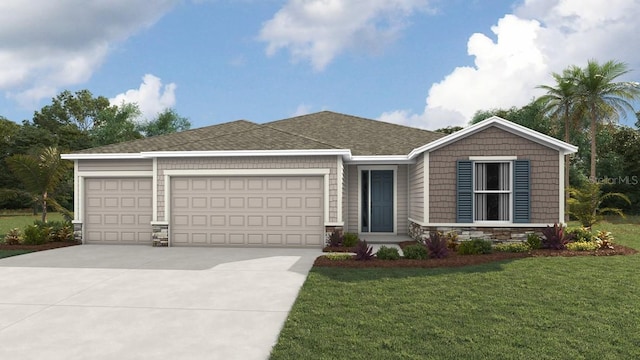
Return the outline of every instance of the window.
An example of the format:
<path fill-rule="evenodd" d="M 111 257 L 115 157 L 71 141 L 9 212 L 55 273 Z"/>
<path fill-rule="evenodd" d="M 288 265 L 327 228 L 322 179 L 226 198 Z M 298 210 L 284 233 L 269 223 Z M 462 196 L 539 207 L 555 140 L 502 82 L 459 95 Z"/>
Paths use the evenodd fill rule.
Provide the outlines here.
<path fill-rule="evenodd" d="M 476 162 L 474 165 L 474 221 L 511 221 L 511 215 L 511 162 Z"/>

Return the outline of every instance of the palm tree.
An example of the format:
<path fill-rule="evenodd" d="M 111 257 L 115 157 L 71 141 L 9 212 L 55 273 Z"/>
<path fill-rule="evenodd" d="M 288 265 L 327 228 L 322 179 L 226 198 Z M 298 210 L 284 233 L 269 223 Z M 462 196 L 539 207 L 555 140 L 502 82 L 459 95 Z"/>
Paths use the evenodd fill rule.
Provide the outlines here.
<path fill-rule="evenodd" d="M 546 90 L 546 94 L 535 100 L 543 106 L 543 111 L 553 119 L 559 120 L 560 123 L 564 125 L 564 141 L 570 143 L 570 133 L 577 125 L 577 121 L 580 117 L 580 108 L 576 102 L 576 88 L 577 80 L 582 71 L 578 66 L 571 66 L 563 71 L 562 75 L 555 73 L 551 74 L 556 82 L 555 86 L 545 85 L 541 85 L 536 88 Z M 565 164 L 564 173 L 565 189 L 568 190 L 570 186 L 569 178 L 570 174 L 570 155 L 565 155 Z M 565 190 L 565 205 L 569 200 L 569 192 Z M 568 211 L 565 215 L 565 221 L 570 220 Z"/>
<path fill-rule="evenodd" d="M 590 176 L 592 180 L 596 180 L 596 145 L 597 123 L 602 122 L 617 121 L 622 113 L 628 110 L 633 113 L 634 109 L 630 102 L 640 99 L 640 85 L 636 82 L 615 82 L 616 79 L 630 72 L 626 63 L 618 62 L 613 60 L 600 64 L 595 60 L 590 60 L 577 79 L 576 88 L 576 102 L 585 108 L 590 121 L 591 161 Z"/>
<path fill-rule="evenodd" d="M 61 159 L 58 151 L 55 147 L 44 148 L 40 154 L 36 156 L 32 155 L 19 154 L 13 155 L 6 159 L 8 165 L 10 169 L 20 180 L 24 185 L 26 189 L 42 207 L 42 221 L 47 222 L 47 207 L 50 205 L 60 209 L 60 206 L 52 196 L 52 193 L 60 182 L 65 174 L 70 168 L 70 163 Z"/>

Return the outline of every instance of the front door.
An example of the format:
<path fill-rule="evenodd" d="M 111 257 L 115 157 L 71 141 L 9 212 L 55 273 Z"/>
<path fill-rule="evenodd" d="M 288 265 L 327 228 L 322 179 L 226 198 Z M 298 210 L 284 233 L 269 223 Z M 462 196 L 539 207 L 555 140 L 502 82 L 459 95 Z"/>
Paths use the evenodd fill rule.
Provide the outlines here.
<path fill-rule="evenodd" d="M 394 232 L 394 174 L 393 170 L 364 170 L 362 173 L 363 206 L 362 211 L 362 232 Z"/>

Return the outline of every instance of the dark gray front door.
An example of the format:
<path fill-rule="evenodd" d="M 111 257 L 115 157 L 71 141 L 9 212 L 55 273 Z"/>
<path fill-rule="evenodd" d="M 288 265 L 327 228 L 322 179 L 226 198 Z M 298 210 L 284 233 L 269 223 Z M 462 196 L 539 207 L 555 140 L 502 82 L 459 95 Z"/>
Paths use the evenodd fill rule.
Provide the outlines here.
<path fill-rule="evenodd" d="M 371 170 L 371 232 L 393 232 L 394 226 L 394 222 L 393 215 L 394 211 L 393 206 L 394 202 L 393 193 L 394 195 L 393 170 Z"/>

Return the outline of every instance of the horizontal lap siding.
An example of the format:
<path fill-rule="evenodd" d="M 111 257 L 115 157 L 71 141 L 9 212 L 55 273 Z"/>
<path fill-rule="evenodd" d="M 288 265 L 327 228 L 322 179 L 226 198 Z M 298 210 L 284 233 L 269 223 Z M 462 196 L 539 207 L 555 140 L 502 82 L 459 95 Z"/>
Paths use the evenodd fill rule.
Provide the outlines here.
<path fill-rule="evenodd" d="M 424 155 L 422 154 L 418 156 L 415 164 L 409 165 L 408 169 L 409 181 L 409 217 L 418 221 L 423 221 L 424 217 Z"/>
<path fill-rule="evenodd" d="M 531 163 L 531 176 L 530 180 L 531 198 L 531 223 L 553 223 L 558 221 L 559 215 L 559 153 L 555 150 L 500 129 L 491 127 L 439 149 L 431 152 L 429 156 L 429 183 L 430 191 L 429 202 L 431 223 L 456 223 L 456 160 L 468 160 L 470 156 L 516 156 L 521 160 L 528 159 Z"/>
<path fill-rule="evenodd" d="M 338 186 L 337 171 L 337 158 L 334 156 L 294 156 L 290 157 L 238 157 L 216 158 L 159 158 L 157 163 L 158 173 L 158 219 L 166 221 L 164 211 L 164 196 L 165 191 L 164 176 L 164 170 L 203 170 L 228 169 L 330 169 L 329 182 L 329 219 L 324 219 L 324 221 L 333 222 L 337 222 L 337 190 Z"/>
<path fill-rule="evenodd" d="M 407 181 L 408 173 L 408 165 L 399 165 L 397 172 L 397 207 L 396 214 L 397 234 L 407 234 L 408 218 L 408 185 Z"/>
<path fill-rule="evenodd" d="M 153 171 L 153 164 L 151 159 L 126 159 L 124 160 L 78 160 L 78 169 L 80 172 L 93 171 Z"/>
<path fill-rule="evenodd" d="M 357 233 L 359 232 L 358 225 L 358 204 L 359 186 L 358 181 L 359 179 L 357 165 L 347 165 L 348 181 L 348 192 L 347 201 L 348 201 L 347 232 Z"/>

